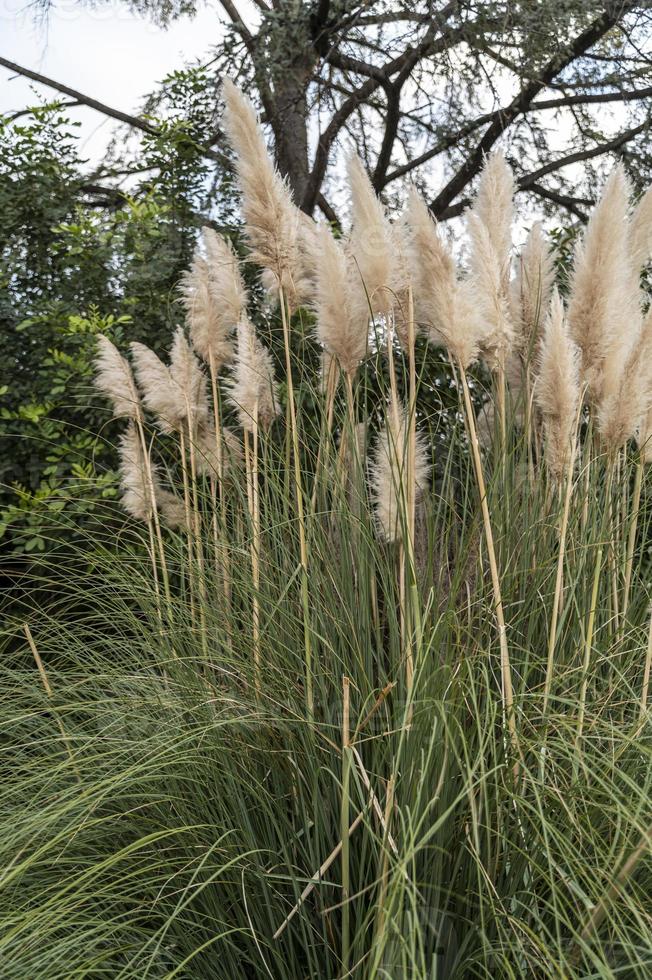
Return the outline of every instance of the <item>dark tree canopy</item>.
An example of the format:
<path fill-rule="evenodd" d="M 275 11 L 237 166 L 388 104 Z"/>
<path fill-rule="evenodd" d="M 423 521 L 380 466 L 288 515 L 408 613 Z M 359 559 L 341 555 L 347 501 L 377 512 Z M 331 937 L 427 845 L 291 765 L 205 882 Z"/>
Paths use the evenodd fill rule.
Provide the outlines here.
<path fill-rule="evenodd" d="M 219 0 L 226 24 L 199 71 L 213 107 L 194 128 L 194 136 L 216 168 L 227 166 L 216 108 L 221 77 L 233 77 L 250 92 L 273 136 L 278 165 L 289 180 L 298 203 L 310 214 L 318 207 L 331 219 L 337 216 L 338 161 L 344 148 L 355 144 L 380 191 L 391 197 L 408 175 L 425 190 L 437 217 L 444 219 L 461 213 L 485 153 L 498 144 L 503 146 L 516 170 L 520 190 L 539 199 L 548 208 L 564 208 L 580 219 L 593 198 L 596 171 L 607 154 L 624 156 L 633 177 L 647 183 L 651 170 L 648 118 L 652 83 L 652 11 L 647 0 L 594 3 L 590 0 L 546 0 L 542 3 L 483 0 L 253 0 Z M 164 0 L 136 0 L 135 10 L 165 23 L 192 12 L 192 3 Z M 94 107 L 147 132 L 152 123 L 95 103 Z M 47 80 L 77 101 L 93 103 L 91 96 L 66 88 L 63 80 Z M 148 104 L 164 113 L 164 91 Z M 24 70 L 0 58 L 0 64 Z"/>

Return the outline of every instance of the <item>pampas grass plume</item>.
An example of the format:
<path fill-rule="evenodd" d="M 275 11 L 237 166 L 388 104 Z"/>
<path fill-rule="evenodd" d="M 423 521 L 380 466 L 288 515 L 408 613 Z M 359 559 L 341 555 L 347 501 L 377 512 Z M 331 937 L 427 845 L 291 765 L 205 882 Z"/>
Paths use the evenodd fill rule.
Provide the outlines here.
<path fill-rule="evenodd" d="M 385 541 L 392 542 L 403 539 L 404 512 L 408 495 L 406 486 L 409 430 L 409 423 L 407 413 L 404 408 L 397 425 L 390 411 L 385 426 L 379 435 L 370 467 L 372 496 L 378 529 Z M 429 466 L 427 448 L 421 433 L 416 433 L 416 444 L 414 476 L 415 490 L 422 492 L 427 488 L 429 481 Z"/>
<path fill-rule="evenodd" d="M 193 431 L 207 423 L 209 412 L 207 392 L 207 381 L 197 357 L 194 353 L 182 327 L 178 327 L 175 332 L 170 357 L 170 376 L 173 382 L 181 391 L 186 408 L 185 417 L 191 430 Z"/>
<path fill-rule="evenodd" d="M 639 317 L 636 342 L 630 351 L 622 369 L 618 386 L 614 392 L 603 396 L 598 406 L 597 418 L 599 430 L 607 451 L 613 452 L 625 444 L 630 438 L 635 437 L 640 440 L 641 433 L 646 430 L 650 420 L 650 410 L 652 403 L 652 306 L 643 318 Z M 645 456 L 650 452 L 647 446 L 647 437 L 643 437 L 646 444 Z"/>
<path fill-rule="evenodd" d="M 491 234 L 482 220 L 474 213 L 468 213 L 467 222 L 471 243 L 471 252 L 470 263 L 471 268 L 470 281 L 478 312 L 484 322 L 484 329 L 480 342 L 481 353 L 491 368 L 504 368 L 509 353 L 513 348 L 515 336 L 510 314 L 509 297 L 505 282 L 504 265 L 494 245 Z"/>
<path fill-rule="evenodd" d="M 300 219 L 287 184 L 278 172 L 267 151 L 265 141 L 252 104 L 228 78 L 222 87 L 226 106 L 224 121 L 226 133 L 236 153 L 236 167 L 243 196 L 242 205 L 246 233 L 251 249 L 251 259 L 264 268 L 268 274 L 263 277 L 267 288 L 275 291 L 281 286 L 293 305 L 300 303 L 305 296 L 307 288 L 300 244 Z"/>
<path fill-rule="evenodd" d="M 514 182 L 513 174 L 502 153 L 496 152 L 486 158 L 473 207 L 466 217 L 471 244 L 470 262 L 471 280 L 478 308 L 485 321 L 485 335 L 481 342 L 481 352 L 492 369 L 504 368 L 508 354 L 515 342 L 510 306 L 510 283 Z"/>
<path fill-rule="evenodd" d="M 554 289 L 548 315 L 545 321 L 539 359 L 539 369 L 535 387 L 535 399 L 543 420 L 545 443 L 545 461 L 555 480 L 560 480 L 570 464 L 580 399 L 579 352 L 570 336 L 565 319 L 563 303 L 556 289 Z"/>
<path fill-rule="evenodd" d="M 126 512 L 137 520 L 148 522 L 153 516 L 153 504 L 149 487 L 147 467 L 140 438 L 134 424 L 130 423 L 128 427 L 122 434 L 119 441 L 120 481 L 122 490 L 121 503 Z M 160 482 L 156 468 L 152 462 L 150 467 L 155 499 L 158 501 L 160 493 Z"/>
<path fill-rule="evenodd" d="M 237 338 L 237 348 L 230 394 L 231 400 L 237 411 L 240 423 L 245 431 L 252 431 L 256 414 L 261 428 L 268 428 L 279 412 L 278 397 L 271 355 L 258 338 L 254 327 L 249 320 L 244 320 L 238 325 Z"/>
<path fill-rule="evenodd" d="M 361 288 L 366 295 L 367 304 L 373 314 L 384 314 L 393 304 L 393 298 L 390 293 L 393 282 L 393 251 L 389 224 L 386 218 L 383 207 L 374 190 L 361 160 L 356 154 L 351 154 L 347 163 L 351 201 L 351 214 L 352 222 L 348 242 L 349 251 L 357 268 Z"/>
<path fill-rule="evenodd" d="M 366 355 L 368 340 L 368 309 L 359 291 L 351 284 L 351 269 L 343 248 L 326 226 L 322 224 L 316 232 L 314 246 L 319 259 L 316 263 L 316 277 L 314 299 L 317 338 L 329 357 L 335 358 L 343 371 L 352 376 Z"/>
<path fill-rule="evenodd" d="M 188 530 L 188 525 L 184 501 L 175 494 L 166 490 L 158 490 L 157 495 L 157 502 L 161 515 L 167 526 L 174 530 L 179 529 Z"/>
<path fill-rule="evenodd" d="M 509 271 L 512 242 L 512 227 L 514 212 L 513 200 L 515 189 L 514 176 L 502 152 L 497 151 L 487 156 L 480 177 L 477 194 L 473 206 L 473 212 L 486 228 L 491 245 L 495 251 L 501 271 L 502 278 L 505 285 L 509 280 Z"/>
<path fill-rule="evenodd" d="M 638 275 L 633 273 L 628 232 L 628 211 L 629 185 L 622 166 L 618 165 L 608 178 L 601 197 L 592 214 L 582 239 L 576 249 L 568 311 L 568 321 L 572 337 L 580 349 L 582 360 L 582 377 L 592 401 L 596 402 L 614 395 L 619 387 L 621 373 L 636 337 L 630 326 L 640 321 L 638 306 Z"/>
<path fill-rule="evenodd" d="M 194 256 L 191 269 L 184 274 L 181 286 L 182 302 L 186 312 L 186 322 L 194 349 L 206 363 L 212 363 L 216 373 L 231 359 L 233 352 L 232 333 L 246 306 L 247 298 L 241 275 L 237 258 L 228 242 L 222 239 L 211 229 L 204 228 L 203 236 L 207 260 L 198 254 Z"/>
<path fill-rule="evenodd" d="M 158 426 L 164 434 L 180 430 L 187 413 L 187 408 L 183 393 L 171 377 L 170 370 L 152 350 L 142 343 L 133 342 L 130 346 L 136 375 L 146 408 L 156 416 Z"/>
<path fill-rule="evenodd" d="M 231 242 L 226 238 L 219 235 L 211 228 L 207 226 L 202 229 L 202 239 L 207 259 L 212 298 L 217 308 L 217 313 L 227 330 L 234 329 L 246 310 L 248 300 L 248 296 L 241 272 L 239 259 Z"/>
<path fill-rule="evenodd" d="M 419 325 L 426 328 L 430 339 L 433 343 L 445 346 L 465 368 L 477 357 L 480 327 L 467 283 L 459 282 L 454 258 L 440 236 L 436 223 L 416 189 L 412 188 L 409 195 L 407 214 L 408 221 L 409 249 L 414 287 L 415 316 Z"/>
<path fill-rule="evenodd" d="M 549 308 L 555 276 L 553 255 L 546 242 L 541 222 L 536 222 L 530 231 L 518 262 L 513 292 L 514 308 L 514 320 L 518 327 L 518 346 L 525 356 L 533 351 L 537 336 Z"/>
<path fill-rule="evenodd" d="M 132 372 L 128 362 L 119 352 L 112 342 L 104 334 L 99 334 L 97 338 L 97 345 L 95 386 L 112 402 L 114 417 L 125 417 L 137 422 L 142 422 L 142 409 L 138 392 Z"/>

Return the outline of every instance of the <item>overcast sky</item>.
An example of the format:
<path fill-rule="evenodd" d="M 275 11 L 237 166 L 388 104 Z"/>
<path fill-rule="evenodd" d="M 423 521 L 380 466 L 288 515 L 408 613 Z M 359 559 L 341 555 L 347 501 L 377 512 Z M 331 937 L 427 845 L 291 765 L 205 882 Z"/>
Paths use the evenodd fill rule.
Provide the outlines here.
<path fill-rule="evenodd" d="M 126 7 L 113 0 L 89 10 L 73 0 L 56 1 L 46 23 L 35 23 L 33 11 L 24 0 L 0 0 L 0 56 L 62 82 L 115 108 L 136 114 L 144 96 L 170 71 L 204 54 L 221 34 L 221 12 L 216 2 L 203 7 L 194 19 L 186 18 L 174 23 L 167 32 L 130 13 Z M 0 65 L 0 112 L 15 111 L 36 101 L 30 87 L 49 98 L 57 98 L 53 91 L 12 75 Z M 91 110 L 69 109 L 69 113 L 83 122 L 84 153 L 94 158 L 101 154 L 116 123 Z"/>
<path fill-rule="evenodd" d="M 138 113 L 145 97 L 167 73 L 210 54 L 210 50 L 223 33 L 224 13 L 218 0 L 207 0 L 195 17 L 179 19 L 166 31 L 143 18 L 130 13 L 126 5 L 114 0 L 101 0 L 93 10 L 78 0 L 54 0 L 47 20 L 36 21 L 28 0 L 0 0 L 0 55 L 70 86 L 115 108 L 134 114 Z M 112 133 L 119 124 L 90 109 L 70 108 L 68 114 L 82 122 L 81 153 L 95 164 L 101 159 Z M 46 99 L 57 98 L 55 91 L 15 76 L 0 65 L 0 113 L 16 111 L 38 101 L 34 91 Z M 570 120 L 555 119 L 548 136 L 551 147 L 565 145 Z M 617 104 L 609 113 L 603 108 L 600 113 L 603 126 L 612 115 L 614 130 L 622 121 L 624 108 Z M 239 8 L 252 25 L 260 18 L 252 0 L 239 0 Z M 574 175 L 574 167 L 563 171 L 570 180 Z"/>

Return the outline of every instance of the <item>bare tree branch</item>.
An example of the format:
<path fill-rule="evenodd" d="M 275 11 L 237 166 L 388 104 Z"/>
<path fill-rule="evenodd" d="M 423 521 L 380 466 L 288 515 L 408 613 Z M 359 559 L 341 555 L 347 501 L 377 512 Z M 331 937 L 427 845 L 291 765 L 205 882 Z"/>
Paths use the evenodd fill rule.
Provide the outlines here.
<path fill-rule="evenodd" d="M 540 78 L 525 85 L 514 99 L 490 125 L 469 158 L 437 196 L 431 204 L 431 208 L 437 217 L 443 215 L 455 199 L 480 170 L 485 156 L 512 122 L 527 109 L 536 97 L 562 70 L 587 51 L 615 25 L 627 10 L 634 6 L 633 0 L 623 0 L 617 3 L 609 3 L 598 18 L 569 44 L 562 48 L 541 72 Z"/>
<path fill-rule="evenodd" d="M 621 133 L 611 140 L 599 143 L 594 147 L 569 154 L 564 157 L 551 161 L 537 170 L 520 178 L 518 182 L 518 190 L 525 190 L 531 187 L 539 181 L 541 177 L 575 163 L 584 161 L 606 153 L 619 149 L 638 135 L 650 127 L 650 121 L 646 120 L 642 123 Z"/>
<path fill-rule="evenodd" d="M 113 108 L 64 84 L 15 63 L 0 56 L 0 65 L 17 74 L 53 89 L 92 109 L 151 135 L 157 134 L 157 129 L 147 121 Z"/>
<path fill-rule="evenodd" d="M 69 96 L 74 100 L 73 104 L 86 106 L 100 113 L 148 134 L 156 136 L 161 134 L 158 128 L 145 120 L 109 106 L 66 85 L 8 60 L 0 56 L 0 65 L 15 73 Z M 223 153 L 199 145 L 201 155 L 231 169 L 230 161 Z"/>

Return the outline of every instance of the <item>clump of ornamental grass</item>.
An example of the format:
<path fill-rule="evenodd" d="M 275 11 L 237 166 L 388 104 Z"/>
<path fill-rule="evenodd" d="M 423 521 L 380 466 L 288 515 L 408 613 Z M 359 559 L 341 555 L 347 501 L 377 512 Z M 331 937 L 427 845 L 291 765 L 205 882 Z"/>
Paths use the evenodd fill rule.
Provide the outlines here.
<path fill-rule="evenodd" d="M 122 533 L 115 534 L 115 509 L 83 553 L 58 565 L 55 606 L 25 592 L 6 632 L 6 696 L 0 700 L 7 757 L 7 805 L 0 818 L 0 949 L 7 976 L 223 976 L 516 977 L 649 976 L 652 969 L 650 822 L 651 775 L 649 686 L 652 661 L 647 560 L 652 321 L 638 279 L 651 241 L 649 196 L 631 210 L 629 186 L 620 168 L 610 177 L 577 251 L 567 299 L 554 287 L 552 258 L 542 226 L 535 226 L 516 260 L 512 248 L 513 178 L 504 156 L 488 157 L 467 222 L 467 262 L 454 253 L 414 190 L 403 216 L 390 221 L 359 161 L 351 161 L 352 223 L 344 239 L 301 218 L 271 160 L 252 106 L 227 82 L 227 130 L 236 153 L 250 261 L 261 269 L 283 327 L 283 351 L 267 348 L 253 319 L 238 260 L 228 241 L 208 230 L 180 289 L 185 325 L 174 332 L 169 357 L 132 343 L 130 363 L 107 338 L 98 338 L 97 387 L 126 426 L 120 438 Z M 428 347 L 444 348 L 457 403 L 450 426 L 427 406 L 422 359 Z M 301 301 L 311 312 L 319 372 L 303 364 L 301 389 L 292 385 L 291 313 Z M 478 361 L 491 372 L 500 436 L 486 452 L 478 436 Z M 381 370 L 376 403 L 368 398 L 374 365 Z M 279 352 L 287 373 L 276 379 Z"/>

